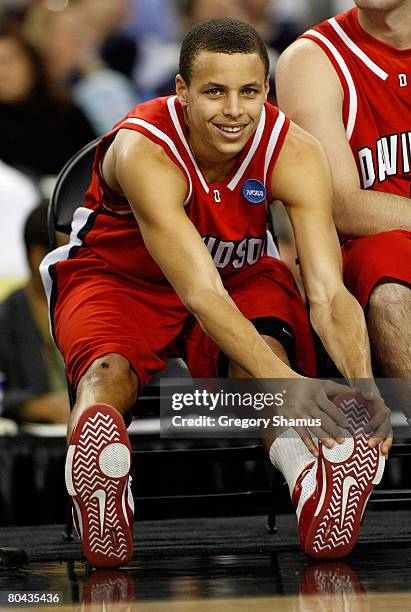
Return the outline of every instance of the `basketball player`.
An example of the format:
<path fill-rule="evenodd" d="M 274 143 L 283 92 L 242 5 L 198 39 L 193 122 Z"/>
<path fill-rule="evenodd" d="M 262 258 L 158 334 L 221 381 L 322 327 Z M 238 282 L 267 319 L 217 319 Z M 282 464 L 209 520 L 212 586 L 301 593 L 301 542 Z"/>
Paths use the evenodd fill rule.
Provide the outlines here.
<path fill-rule="evenodd" d="M 411 0 L 355 0 L 356 7 L 311 29 L 285 51 L 278 64 L 276 81 L 279 105 L 294 121 L 319 139 L 327 154 L 332 170 L 334 197 L 334 217 L 340 237 L 349 239 L 343 246 L 344 282 L 365 310 L 375 368 L 381 376 L 411 379 L 411 202 Z"/>
<path fill-rule="evenodd" d="M 165 366 L 169 346 L 177 340 L 193 377 L 216 377 L 224 373 L 224 362 L 230 376 L 303 379 L 295 370 L 315 376 L 315 359 L 307 315 L 288 268 L 277 258 L 272 240 L 266 233 L 266 203 L 278 198 L 285 202 L 295 232 L 305 286 L 311 305 L 311 321 L 343 375 L 352 381 L 372 376 L 366 327 L 361 308 L 342 283 L 338 241 L 331 213 L 331 182 L 325 157 L 316 140 L 267 103 L 269 62 L 263 41 L 248 24 L 224 18 L 201 23 L 187 34 L 182 44 L 175 96 L 155 99 L 135 107 L 99 144 L 85 206 L 75 211 L 70 244 L 58 249 L 42 262 L 42 275 L 50 303 L 53 331 L 78 397 L 69 423 L 66 484 L 73 503 L 75 521 L 87 559 L 97 567 L 121 565 L 131 559 L 133 548 L 132 501 L 127 488 L 130 463 L 130 446 L 123 420 L 150 377 Z M 299 432 L 303 439 L 274 440 L 270 450 L 271 460 L 284 462 L 282 468 L 299 509 L 301 538 L 306 551 L 320 557 L 321 549 L 314 549 L 313 498 L 325 500 L 317 521 L 326 514 L 335 489 L 332 477 L 324 476 L 347 443 L 337 425 L 348 427 L 348 420 L 329 399 L 341 390 L 339 385 L 308 379 L 304 396 L 293 390 L 288 400 L 290 417 L 305 415 L 322 418 L 322 427 L 312 430 L 321 440 L 318 449 L 305 429 Z M 374 387 L 365 392 L 372 413 L 373 438 L 350 450 L 367 465 L 367 474 L 357 486 L 353 526 L 336 556 L 352 548 L 364 504 L 381 471 L 390 444 L 389 413 Z M 305 505 L 306 472 L 310 474 L 311 497 Z M 326 540 L 327 555 L 333 554 L 333 541 Z"/>

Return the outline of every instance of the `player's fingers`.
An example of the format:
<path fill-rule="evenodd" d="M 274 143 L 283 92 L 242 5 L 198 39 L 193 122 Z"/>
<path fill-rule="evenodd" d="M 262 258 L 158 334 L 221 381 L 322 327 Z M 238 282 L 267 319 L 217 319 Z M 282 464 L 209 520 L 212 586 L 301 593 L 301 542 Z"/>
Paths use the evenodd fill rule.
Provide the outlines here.
<path fill-rule="evenodd" d="M 344 442 L 345 437 L 342 431 L 335 423 L 333 419 L 323 412 L 321 418 L 321 425 L 317 428 L 310 427 L 311 431 L 312 431 L 320 438 L 328 438 L 336 441 L 340 443 Z M 319 435 L 320 430 L 324 434 Z"/>
<path fill-rule="evenodd" d="M 337 407 L 332 401 L 330 401 L 324 391 L 320 392 L 316 399 L 319 406 L 333 421 L 342 427 L 347 428 L 350 426 L 342 410 Z"/>
<path fill-rule="evenodd" d="M 382 423 L 369 439 L 368 443 L 371 448 L 374 448 L 384 441 L 388 440 L 390 436 L 392 437 L 391 425 L 389 421 L 384 421 L 386 422 Z"/>
<path fill-rule="evenodd" d="M 382 401 L 380 392 L 373 379 L 368 380 L 363 378 L 361 381 L 357 381 L 355 386 L 358 391 L 364 400 L 371 402 L 376 402 L 378 399 Z"/>
<path fill-rule="evenodd" d="M 307 428 L 301 427 L 294 427 L 295 430 L 310 452 L 316 457 L 319 455 L 318 450 Z"/>
<path fill-rule="evenodd" d="M 385 456 L 388 460 L 389 449 L 390 451 L 393 441 L 393 435 L 389 434 L 383 441 L 381 445 L 381 451 Z"/>
<path fill-rule="evenodd" d="M 327 396 L 331 398 L 339 394 L 348 392 L 352 389 L 343 384 L 337 383 L 331 380 L 326 380 L 322 382 L 323 388 Z"/>
<path fill-rule="evenodd" d="M 390 423 L 390 411 L 386 405 L 383 402 L 379 404 L 378 408 L 375 413 L 370 420 L 364 427 L 364 431 L 367 433 L 375 432 L 382 424 L 386 422 Z"/>
<path fill-rule="evenodd" d="M 328 448 L 332 448 L 335 444 L 336 443 L 334 438 L 326 431 L 323 428 L 319 427 L 310 427 L 310 431 Z"/>

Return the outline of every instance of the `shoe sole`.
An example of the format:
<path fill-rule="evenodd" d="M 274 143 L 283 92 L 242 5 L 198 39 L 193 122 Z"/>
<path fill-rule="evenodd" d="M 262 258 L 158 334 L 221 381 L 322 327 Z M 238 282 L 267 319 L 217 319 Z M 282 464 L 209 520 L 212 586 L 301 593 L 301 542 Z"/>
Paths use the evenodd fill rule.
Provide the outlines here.
<path fill-rule="evenodd" d="M 319 455 L 318 470 L 322 471 L 322 494 L 317 505 L 312 522 L 304 543 L 305 552 L 313 558 L 334 559 L 346 556 L 350 553 L 356 541 L 365 507 L 374 486 L 381 481 L 385 465 L 385 458 L 380 452 L 379 448 L 369 448 L 368 438 L 363 429 L 369 418 L 366 407 L 350 394 L 336 397 L 335 403 L 341 407 L 349 424 L 348 434 L 343 444 L 335 444 L 331 450 L 319 442 Z"/>
<path fill-rule="evenodd" d="M 130 518 L 127 512 L 128 479 L 131 462 L 131 448 L 124 422 L 118 411 L 108 405 L 98 404 L 87 408 L 82 414 L 71 437 L 66 459 L 65 472 L 66 487 L 73 503 L 73 515 L 86 558 L 95 567 L 117 567 L 128 562 L 133 556 L 133 524 L 129 524 Z"/>

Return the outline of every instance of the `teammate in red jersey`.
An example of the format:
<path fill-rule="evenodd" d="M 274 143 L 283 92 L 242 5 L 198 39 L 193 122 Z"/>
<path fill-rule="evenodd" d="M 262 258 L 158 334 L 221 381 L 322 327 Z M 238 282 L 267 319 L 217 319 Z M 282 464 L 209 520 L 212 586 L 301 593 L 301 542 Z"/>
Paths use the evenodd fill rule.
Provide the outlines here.
<path fill-rule="evenodd" d="M 367 333 L 362 310 L 342 283 L 339 246 L 331 212 L 331 181 L 324 153 L 316 140 L 267 103 L 269 61 L 263 41 L 250 26 L 232 19 L 206 21 L 189 32 L 183 41 L 175 96 L 140 104 L 103 139 L 98 148 L 86 204 L 75 213 L 70 244 L 51 253 L 42 264 L 43 279 L 49 297 L 53 331 L 78 395 L 69 426 L 66 483 L 73 502 L 74 516 L 87 558 L 95 566 L 121 565 L 132 556 L 132 505 L 127 493 L 130 458 L 129 443 L 121 415 L 131 410 L 138 392 L 153 374 L 164 367 L 170 345 L 177 340 L 193 376 L 221 376 L 222 355 L 226 355 L 229 376 L 302 379 L 293 368 L 315 376 L 315 362 L 308 320 L 290 272 L 277 257 L 272 240 L 266 233 L 266 204 L 277 198 L 285 202 L 294 228 L 307 293 L 311 306 L 311 321 L 343 374 L 351 381 L 372 376 Z M 294 390 L 288 400 L 290 417 L 305 414 L 322 419 L 322 426 L 312 431 L 322 439 L 318 450 L 306 429 L 299 432 L 303 439 L 282 440 L 281 453 L 286 465 L 283 469 L 291 488 L 307 464 L 328 465 L 322 448 L 332 454 L 348 445 L 336 424 L 350 425 L 331 401 L 341 386 L 308 379 L 303 398 Z M 374 387 L 368 387 L 374 435 L 359 452 L 370 470 L 357 492 L 362 506 L 382 464 L 378 443 L 386 455 L 390 446 L 389 413 Z M 276 440 L 270 448 L 271 459 L 276 462 Z M 355 538 L 356 525 L 350 533 L 350 546 Z"/>
<path fill-rule="evenodd" d="M 295 122 L 319 139 L 327 154 L 332 169 L 334 200 L 334 217 L 339 234 L 345 240 L 342 247 L 344 282 L 365 310 L 375 367 L 378 373 L 389 377 L 411 379 L 410 344 L 411 286 L 411 66 L 411 0 L 355 0 L 356 7 L 309 30 L 283 53 L 278 63 L 276 80 L 279 105 Z M 356 494 L 350 475 L 346 475 L 340 487 L 338 500 L 348 509 Z M 311 497 L 307 480 L 297 482 L 295 503 Z M 406 410 L 409 404 L 410 391 L 405 381 L 398 389 L 399 404 Z M 343 529 L 351 518 L 349 513 L 340 513 Z M 300 517 L 300 528 L 303 520 L 304 508 Z"/>
<path fill-rule="evenodd" d="M 343 246 L 344 279 L 347 286 L 365 309 L 375 367 L 381 375 L 396 378 L 411 378 L 410 346 L 411 342 L 410 316 L 411 312 L 411 72 L 411 0 L 355 0 L 356 7 L 309 30 L 283 53 L 277 68 L 278 97 L 280 106 L 293 120 L 320 140 L 328 156 L 332 170 L 334 190 L 334 217 L 339 235 L 349 239 Z"/>

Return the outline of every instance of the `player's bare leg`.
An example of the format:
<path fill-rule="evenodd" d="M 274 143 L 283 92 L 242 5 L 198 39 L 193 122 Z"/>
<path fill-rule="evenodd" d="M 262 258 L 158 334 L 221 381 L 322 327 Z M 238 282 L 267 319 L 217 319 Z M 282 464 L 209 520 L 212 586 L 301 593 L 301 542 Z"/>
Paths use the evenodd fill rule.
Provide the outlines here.
<path fill-rule="evenodd" d="M 378 285 L 371 293 L 367 315 L 367 322 L 372 350 L 377 367 L 384 376 L 395 378 L 411 378 L 411 361 L 409 357 L 411 342 L 411 329 L 410 325 L 411 307 L 411 287 L 397 283 L 391 282 Z"/>
<path fill-rule="evenodd" d="M 135 403 L 138 389 L 137 377 L 126 359 L 120 355 L 112 353 L 95 360 L 80 381 L 77 391 L 77 401 L 70 420 L 65 475 L 67 489 L 73 505 L 73 516 L 77 531 L 82 541 L 85 556 L 94 567 L 115 567 L 127 563 L 133 555 L 133 517 L 134 507 L 130 486 L 131 448 L 123 418 Z"/>
<path fill-rule="evenodd" d="M 377 286 L 371 293 L 367 315 L 367 323 L 374 362 L 377 373 L 384 377 L 399 379 L 405 379 L 395 384 L 396 408 L 400 408 L 409 419 L 411 415 L 411 362 L 410 358 L 411 332 L 410 322 L 411 314 L 411 287 L 396 283 L 385 283 Z"/>
<path fill-rule="evenodd" d="M 68 428 L 68 436 L 69 440 L 73 429 L 83 411 L 92 404 L 103 403 L 111 405 L 124 416 L 135 404 L 138 391 L 138 380 L 128 361 L 122 355 L 111 353 L 94 360 L 78 384 L 76 402 L 70 417 Z"/>

